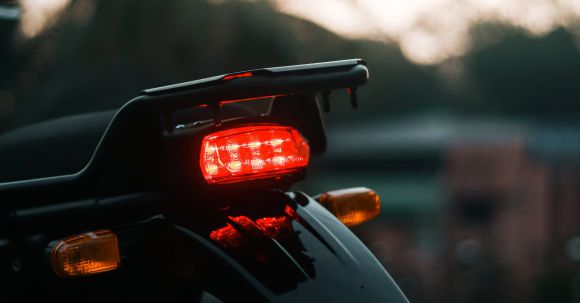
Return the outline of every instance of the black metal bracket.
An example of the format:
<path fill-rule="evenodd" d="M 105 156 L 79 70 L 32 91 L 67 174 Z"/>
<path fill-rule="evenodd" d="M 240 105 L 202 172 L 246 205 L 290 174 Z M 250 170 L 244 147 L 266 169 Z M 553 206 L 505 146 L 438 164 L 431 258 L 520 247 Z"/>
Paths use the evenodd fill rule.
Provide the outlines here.
<path fill-rule="evenodd" d="M 353 109 L 357 109 L 358 107 L 358 106 L 357 87 L 353 87 L 351 88 L 347 88 L 347 91 L 350 96 L 350 99 L 351 105 Z"/>
<path fill-rule="evenodd" d="M 156 169 L 165 165 L 160 158 L 161 151 L 168 153 L 172 151 L 173 146 L 161 134 L 165 128 L 170 135 L 174 130 L 172 115 L 178 110 L 204 106 L 208 106 L 213 109 L 215 125 L 221 125 L 220 109 L 222 104 L 275 96 L 280 103 L 287 103 L 287 110 L 278 111 L 283 115 L 291 109 L 299 123 L 311 133 L 313 122 L 307 125 L 306 121 L 322 123 L 315 100 L 311 97 L 321 93 L 325 99 L 323 108 L 330 111 L 329 96 L 331 91 L 337 89 L 348 89 L 353 109 L 358 106 L 356 87 L 366 84 L 369 76 L 365 62 L 359 58 L 339 61 L 259 69 L 218 76 L 162 87 L 145 90 L 138 96 L 119 109 L 101 139 L 89 163 L 80 171 L 75 174 L 4 183 L 0 183 L 0 208 L 8 209 L 16 205 L 20 207 L 49 204 L 47 197 L 61 201 L 82 199 L 89 195 L 99 195 L 111 191 L 116 192 L 120 186 L 137 188 L 154 183 L 159 176 Z M 120 172 L 124 172 L 123 185 L 113 180 Z M 312 137 L 323 138 L 315 134 L 311 134 Z M 313 128 L 323 130 L 322 126 Z"/>
<path fill-rule="evenodd" d="M 222 106 L 221 102 L 215 102 L 210 105 L 212 109 L 213 115 L 214 124 L 217 126 L 220 126 L 221 124 L 221 118 L 220 111 Z"/>
<path fill-rule="evenodd" d="M 325 112 L 328 113 L 329 113 L 331 109 L 330 104 L 330 97 L 331 91 L 325 91 L 322 93 L 323 107 Z"/>

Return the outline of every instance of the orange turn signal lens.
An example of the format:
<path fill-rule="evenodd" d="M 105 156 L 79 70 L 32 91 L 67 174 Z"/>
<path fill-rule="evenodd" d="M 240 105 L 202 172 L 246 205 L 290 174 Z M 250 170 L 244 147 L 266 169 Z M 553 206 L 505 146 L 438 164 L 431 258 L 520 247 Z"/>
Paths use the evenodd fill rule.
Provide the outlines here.
<path fill-rule="evenodd" d="M 106 230 L 100 230 L 67 238 L 58 242 L 52 250 L 51 261 L 54 272 L 61 277 L 70 277 L 90 275 L 115 270 L 120 266 L 120 256 L 117 237 L 112 231 Z"/>
<path fill-rule="evenodd" d="M 319 202 L 339 219 L 344 224 L 349 227 L 358 225 L 374 218 L 380 214 L 381 203 L 378 195 L 370 189 L 363 187 L 353 188 L 326 192 L 320 195 Z"/>
<path fill-rule="evenodd" d="M 297 130 L 291 127 L 275 125 L 258 125 L 254 126 L 247 126 L 216 132 L 205 137 L 202 143 L 200 159 L 201 170 L 206 181 L 211 184 L 230 183 L 275 177 L 297 172 L 302 170 L 308 165 L 309 157 L 309 147 L 307 142 Z"/>

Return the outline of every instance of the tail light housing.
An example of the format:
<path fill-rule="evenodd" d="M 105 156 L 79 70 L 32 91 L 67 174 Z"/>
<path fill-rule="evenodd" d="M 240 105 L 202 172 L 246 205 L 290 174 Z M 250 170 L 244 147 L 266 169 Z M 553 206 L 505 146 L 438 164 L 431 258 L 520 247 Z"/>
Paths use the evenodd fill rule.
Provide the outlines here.
<path fill-rule="evenodd" d="M 254 125 L 240 127 L 216 132 L 204 137 L 201 148 L 200 159 L 201 170 L 205 180 L 210 184 L 218 184 L 233 183 L 261 179 L 278 177 L 304 170 L 309 163 L 309 146 L 306 140 L 296 129 L 287 126 L 273 125 Z"/>

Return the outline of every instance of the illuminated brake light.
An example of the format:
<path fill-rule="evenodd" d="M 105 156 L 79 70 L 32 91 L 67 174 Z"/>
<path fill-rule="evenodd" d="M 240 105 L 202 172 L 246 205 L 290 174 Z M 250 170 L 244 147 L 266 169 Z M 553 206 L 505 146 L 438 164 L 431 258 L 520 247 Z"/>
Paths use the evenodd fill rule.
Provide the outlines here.
<path fill-rule="evenodd" d="M 52 268 L 57 275 L 61 277 L 69 277 L 90 275 L 109 271 L 117 269 L 120 265 L 120 257 L 117 236 L 112 232 L 108 230 L 100 230 L 92 232 L 78 235 L 59 241 L 52 250 L 51 261 Z"/>
<path fill-rule="evenodd" d="M 281 176 L 302 170 L 308 165 L 309 157 L 309 145 L 298 131 L 290 127 L 273 125 L 260 125 L 258 126 L 246 126 L 217 132 L 204 137 L 202 144 L 200 158 L 200 163 L 203 175 L 206 181 L 211 184 L 224 183 L 230 183 Z"/>

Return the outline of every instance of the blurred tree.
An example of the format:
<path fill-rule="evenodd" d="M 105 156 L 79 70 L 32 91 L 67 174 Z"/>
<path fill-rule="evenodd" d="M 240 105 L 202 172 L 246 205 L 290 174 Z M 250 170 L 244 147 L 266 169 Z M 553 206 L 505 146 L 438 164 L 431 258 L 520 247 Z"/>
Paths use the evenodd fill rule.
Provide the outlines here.
<path fill-rule="evenodd" d="M 244 69 L 360 57 L 368 61 L 372 77 L 367 87 L 361 91 L 361 114 L 347 116 L 351 119 L 382 119 L 393 115 L 432 110 L 455 111 L 471 114 L 514 114 L 539 115 L 548 113 L 567 115 L 578 112 L 580 92 L 575 87 L 580 74 L 580 57 L 571 35 L 562 29 L 542 38 L 529 37 L 522 32 L 494 24 L 478 26 L 472 31 L 475 51 L 462 58 L 453 59 L 436 66 L 418 66 L 407 61 L 395 44 L 344 39 L 312 23 L 276 12 L 268 1 L 202 1 L 170 0 L 166 1 L 134 0 L 119 2 L 88 0 L 75 0 L 59 18 L 57 25 L 40 36 L 19 44 L 15 57 L 9 60 L 16 68 L 3 68 L 0 72 L 0 87 L 7 87 L 14 97 L 14 112 L 0 118 L 0 132 L 37 121 L 76 113 L 118 108 L 143 89 Z M 333 108 L 330 123 L 344 119 L 346 108 L 346 99 Z"/>
<path fill-rule="evenodd" d="M 466 60 L 471 80 L 477 83 L 478 91 L 491 107 L 510 114 L 529 114 L 533 116 L 552 114 L 567 115 L 580 113 L 580 90 L 577 83 L 580 78 L 580 55 L 577 48 L 574 44 L 574 37 L 562 28 L 542 38 L 535 38 L 526 36 L 521 33 L 513 33 L 500 42 L 470 54 Z"/>

